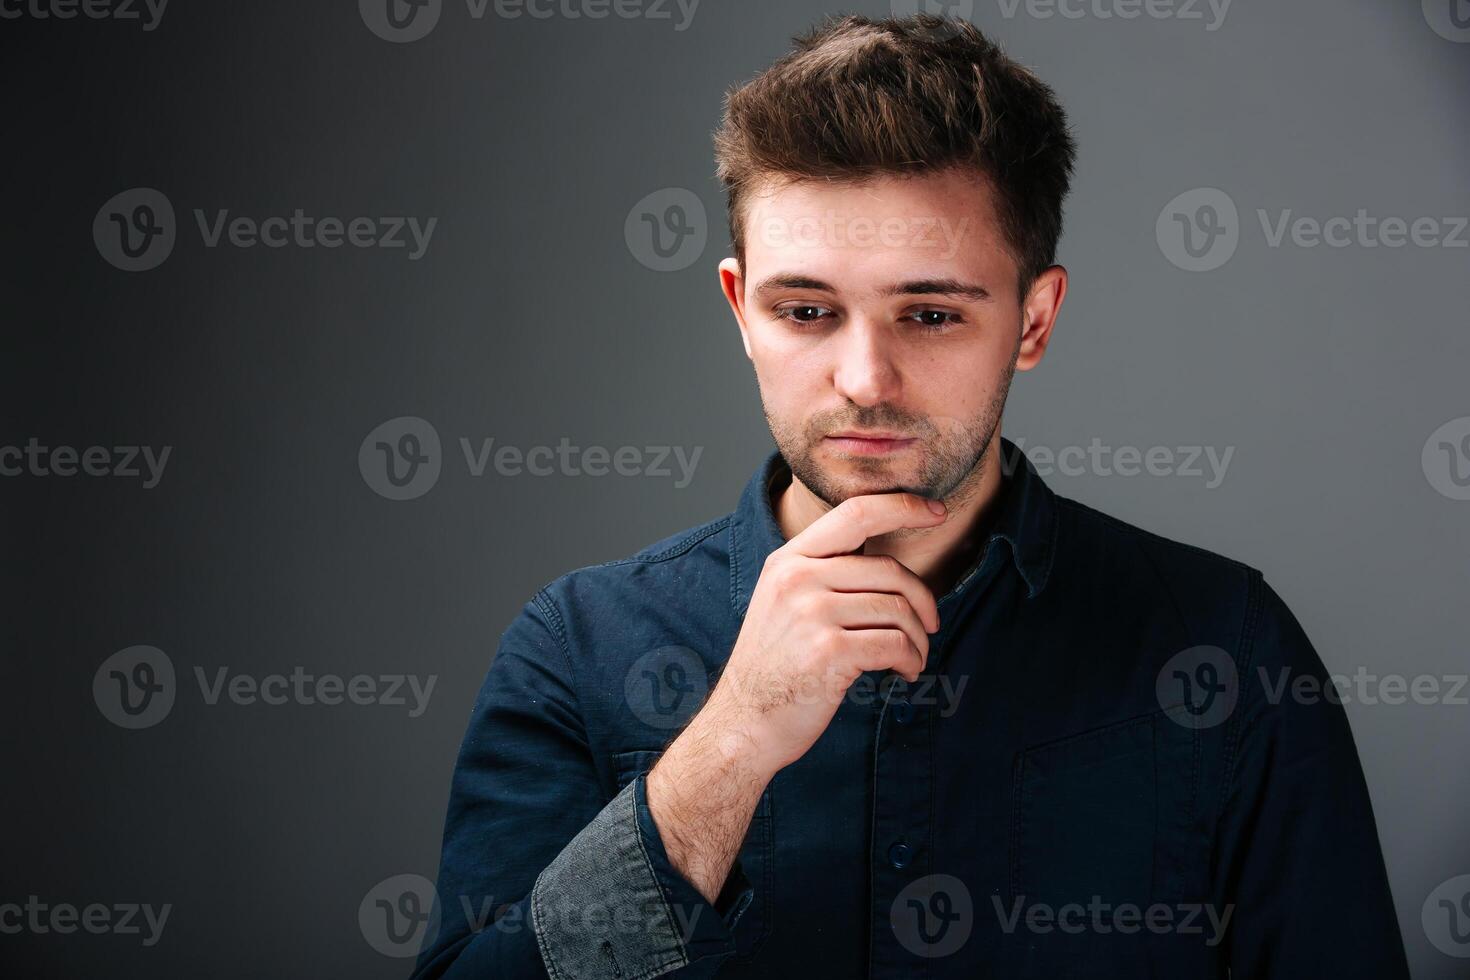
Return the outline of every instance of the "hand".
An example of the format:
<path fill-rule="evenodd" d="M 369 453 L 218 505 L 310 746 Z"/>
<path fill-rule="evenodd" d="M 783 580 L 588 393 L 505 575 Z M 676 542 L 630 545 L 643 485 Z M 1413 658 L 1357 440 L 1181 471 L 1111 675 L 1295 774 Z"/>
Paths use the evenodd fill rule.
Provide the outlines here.
<path fill-rule="evenodd" d="M 865 671 L 891 669 L 913 682 L 928 662 L 929 635 L 939 629 L 936 599 L 922 580 L 893 557 L 860 555 L 868 538 L 902 528 L 922 528 L 940 525 L 947 518 L 942 504 L 907 492 L 850 497 L 767 557 L 736 643 L 700 720 L 704 729 L 714 725 L 740 737 L 747 764 L 767 778 L 803 755 L 826 729 L 851 684 Z"/>

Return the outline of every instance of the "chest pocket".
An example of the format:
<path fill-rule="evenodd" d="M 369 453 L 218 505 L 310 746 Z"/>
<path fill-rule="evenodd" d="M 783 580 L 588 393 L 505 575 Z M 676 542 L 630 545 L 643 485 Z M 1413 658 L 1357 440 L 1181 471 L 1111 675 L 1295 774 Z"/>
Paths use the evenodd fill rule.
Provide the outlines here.
<path fill-rule="evenodd" d="M 752 901 L 740 917 L 733 931 L 737 950 L 731 960 L 743 960 L 754 956 L 770 932 L 772 920 L 770 912 L 773 887 L 773 843 L 771 823 L 771 791 L 769 785 L 759 799 L 746 836 L 738 855 L 739 864 L 753 888 Z M 636 750 L 613 754 L 613 761 L 619 791 L 640 774 L 652 769 L 662 750 Z"/>
<path fill-rule="evenodd" d="M 1198 787 L 1199 732 L 1175 709 L 1167 709 L 1030 747 L 1019 754 L 1014 771 L 1010 858 L 1011 893 L 1029 905 L 1043 903 L 1053 908 L 1096 900 L 1112 907 L 1128 903 L 1141 909 L 1155 903 L 1178 904 L 1184 900 L 1192 852 L 1191 831 Z"/>

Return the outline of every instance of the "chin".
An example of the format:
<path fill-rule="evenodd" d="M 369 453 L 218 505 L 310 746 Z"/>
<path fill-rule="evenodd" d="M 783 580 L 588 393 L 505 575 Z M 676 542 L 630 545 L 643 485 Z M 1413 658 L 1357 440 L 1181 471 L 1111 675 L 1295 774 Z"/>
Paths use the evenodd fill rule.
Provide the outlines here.
<path fill-rule="evenodd" d="M 860 474 L 855 477 L 847 474 L 827 474 L 828 485 L 837 489 L 842 500 L 855 496 L 874 494 L 905 492 L 921 492 L 914 488 L 914 481 L 907 481 L 894 474 L 875 474 L 866 477 Z"/>

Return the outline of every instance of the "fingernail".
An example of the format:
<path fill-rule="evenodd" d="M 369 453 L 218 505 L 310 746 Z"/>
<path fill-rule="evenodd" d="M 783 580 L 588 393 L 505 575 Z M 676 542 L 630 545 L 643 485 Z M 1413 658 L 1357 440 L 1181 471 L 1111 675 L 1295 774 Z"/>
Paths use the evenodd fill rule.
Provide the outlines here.
<path fill-rule="evenodd" d="M 929 508 L 935 515 L 944 514 L 946 511 L 945 505 L 939 500 L 930 498 L 927 502 Z"/>

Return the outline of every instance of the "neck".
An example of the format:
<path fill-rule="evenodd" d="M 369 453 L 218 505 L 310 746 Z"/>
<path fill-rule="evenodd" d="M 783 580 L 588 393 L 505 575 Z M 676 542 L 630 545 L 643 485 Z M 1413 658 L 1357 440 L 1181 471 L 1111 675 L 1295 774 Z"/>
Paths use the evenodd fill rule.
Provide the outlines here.
<path fill-rule="evenodd" d="M 869 538 L 862 552 L 866 555 L 891 555 L 920 578 L 938 599 L 946 594 L 975 561 L 986 531 L 993 518 L 1003 485 L 1000 463 L 1000 442 L 998 432 L 981 460 L 961 487 L 943 500 L 950 511 L 944 523 L 934 528 L 902 530 Z M 791 539 L 832 508 L 793 475 L 773 503 L 773 509 L 784 538 Z"/>

